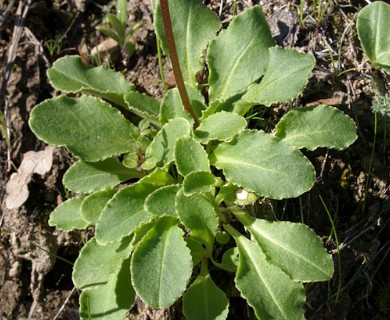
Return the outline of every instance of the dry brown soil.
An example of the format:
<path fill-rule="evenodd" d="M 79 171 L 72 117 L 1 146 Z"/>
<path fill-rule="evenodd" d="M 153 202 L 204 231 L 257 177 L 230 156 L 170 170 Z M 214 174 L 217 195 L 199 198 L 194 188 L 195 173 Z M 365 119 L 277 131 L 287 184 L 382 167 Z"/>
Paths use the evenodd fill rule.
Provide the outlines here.
<path fill-rule="evenodd" d="M 374 147 L 374 118 L 370 107 L 376 93 L 374 78 L 389 92 L 389 77 L 383 73 L 372 69 L 359 44 L 355 30 L 356 13 L 368 3 L 362 0 L 329 1 L 330 5 L 322 17 L 317 16 L 316 1 L 305 1 L 303 24 L 298 23 L 299 1 L 258 1 L 237 1 L 239 11 L 259 3 L 265 12 L 277 42 L 284 47 L 293 47 L 314 54 L 317 61 L 313 76 L 305 91 L 293 104 L 306 105 L 322 103 L 335 106 L 350 115 L 357 122 L 359 139 L 347 151 L 321 150 L 307 154 L 316 166 L 318 179 L 314 189 L 300 198 L 266 203 L 280 219 L 305 222 L 322 237 L 329 251 L 333 253 L 336 270 L 333 278 L 328 282 L 307 285 L 306 315 L 308 319 L 386 319 L 390 317 L 390 227 L 389 156 L 388 119 L 379 117 L 377 139 Z M 29 198 L 20 208 L 10 210 L 5 207 L 5 186 L 12 173 L 17 171 L 26 152 L 43 150 L 46 146 L 34 137 L 27 124 L 31 109 L 38 103 L 57 94 L 47 81 L 45 71 L 56 59 L 67 54 L 82 54 L 87 59 L 91 49 L 106 39 L 94 29 L 102 20 L 105 10 L 113 9 L 114 1 L 53 0 L 22 1 L 22 9 L 29 8 L 19 42 L 15 42 L 14 34 L 18 17 L 18 1 L 0 1 L 0 68 L 2 91 L 0 102 L 1 111 L 7 115 L 10 134 L 10 147 L 1 136 L 0 145 L 0 195 L 1 199 L 0 228 L 0 319 L 78 319 L 78 292 L 73 286 L 71 279 L 71 266 L 55 256 L 71 261 L 75 260 L 81 247 L 92 231 L 66 234 L 47 225 L 49 213 L 68 196 L 61 184 L 62 175 L 74 160 L 64 149 L 55 149 L 53 164 L 49 172 L 43 176 L 34 174 L 28 186 Z M 141 22 L 134 36 L 138 51 L 130 59 L 112 54 L 111 67 L 122 71 L 140 90 L 156 97 L 161 97 L 163 93 L 156 56 L 157 52 L 149 1 L 129 0 L 129 23 Z M 180 302 L 169 310 L 152 311 L 138 301 L 131 310 L 130 319 L 180 319 Z M 223 275 L 216 272 L 216 276 L 232 298 L 230 319 L 253 319 L 253 313 L 236 292 L 227 286 Z M 231 19 L 232 1 L 206 1 L 218 13 L 222 2 L 221 19 L 227 22 Z M 319 196 L 323 198 L 334 221 L 339 241 L 342 246 L 339 260 L 330 221 Z M 267 114 L 275 124 L 287 107 L 281 104 Z M 55 52 L 49 53 L 48 41 L 61 38 L 61 47 Z M 270 123 L 252 121 L 250 125 L 272 131 Z M 373 155 L 372 181 L 367 184 L 371 151 Z M 10 53 L 15 53 L 15 59 L 10 62 L 10 77 L 5 77 Z M 165 63 L 165 73 L 169 75 L 169 66 Z M 259 204 L 256 209 L 265 208 Z"/>

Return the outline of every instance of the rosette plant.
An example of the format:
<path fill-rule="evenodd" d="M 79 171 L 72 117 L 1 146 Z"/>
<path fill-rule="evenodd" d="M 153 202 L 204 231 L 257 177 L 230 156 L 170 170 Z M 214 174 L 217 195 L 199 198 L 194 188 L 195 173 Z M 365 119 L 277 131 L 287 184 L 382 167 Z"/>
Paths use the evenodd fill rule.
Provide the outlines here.
<path fill-rule="evenodd" d="M 234 284 L 260 319 L 303 319 L 305 298 L 304 283 L 329 280 L 333 273 L 333 262 L 316 233 L 306 225 L 285 221 L 271 221 L 249 214 L 247 209 L 260 198 L 281 199 L 297 197 L 311 189 L 316 181 L 316 170 L 300 149 L 314 150 L 319 147 L 345 149 L 356 139 L 356 127 L 354 121 L 335 107 L 323 106 L 293 108 L 282 117 L 272 133 L 249 128 L 245 114 L 254 106 L 269 108 L 276 103 L 289 102 L 301 93 L 316 62 L 312 55 L 276 47 L 261 7 L 254 6 L 234 18 L 226 29 L 222 29 L 218 17 L 198 0 L 168 0 L 160 0 L 155 9 L 155 28 L 165 52 L 172 62 L 178 88 L 169 89 L 161 101 L 139 92 L 120 74 L 108 69 L 84 65 L 78 56 L 67 56 L 60 59 L 47 71 L 52 86 L 65 93 L 79 93 L 79 97 L 62 96 L 47 100 L 36 106 L 31 113 L 30 126 L 37 137 L 50 144 L 67 148 L 79 160 L 70 167 L 63 178 L 65 188 L 77 195 L 60 205 L 51 213 L 49 224 L 65 231 L 95 227 L 95 236 L 86 243 L 74 265 L 73 282 L 82 292 L 80 296 L 80 311 L 82 319 L 123 319 L 138 295 L 151 308 L 167 308 L 182 297 L 184 316 L 188 319 L 225 319 L 229 311 L 229 297 L 217 284 L 210 270 L 220 269 L 235 275 Z M 195 77 L 205 67 L 208 71 L 208 82 L 200 85 Z M 205 63 L 201 63 L 201 55 L 205 55 Z"/>

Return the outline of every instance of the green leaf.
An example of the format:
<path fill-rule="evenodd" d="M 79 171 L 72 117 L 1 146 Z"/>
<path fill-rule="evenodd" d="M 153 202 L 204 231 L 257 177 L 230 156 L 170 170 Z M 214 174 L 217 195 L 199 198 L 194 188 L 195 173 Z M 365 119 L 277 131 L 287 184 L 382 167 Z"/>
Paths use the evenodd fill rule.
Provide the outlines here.
<path fill-rule="evenodd" d="M 160 168 L 157 168 L 151 173 L 147 176 L 146 176 L 139 181 L 141 183 L 154 185 L 157 188 L 176 183 L 175 182 L 175 181 L 171 175 L 166 171 Z"/>
<path fill-rule="evenodd" d="M 192 273 L 192 260 L 190 252 L 183 238 L 183 232 L 177 225 L 177 220 L 171 217 L 162 217 L 150 231 L 143 238 L 139 243 L 132 256 L 131 265 L 132 282 L 135 290 L 141 299 L 152 308 L 166 308 L 170 306 L 183 294 Z"/>
<path fill-rule="evenodd" d="M 110 189 L 96 192 L 86 197 L 81 206 L 81 215 L 84 220 L 90 224 L 95 225 L 100 217 L 102 211 L 109 200 L 114 196 L 117 191 Z"/>
<path fill-rule="evenodd" d="M 330 279 L 333 273 L 333 262 L 332 258 L 325 250 L 320 240 L 314 231 L 304 224 L 287 222 L 283 221 L 271 222 L 253 217 L 240 210 L 236 212 L 233 211 L 236 217 L 242 222 L 246 229 L 250 232 L 257 244 L 261 247 L 269 262 L 279 267 L 290 276 L 293 280 L 305 282 L 322 281 L 326 281 Z"/>
<path fill-rule="evenodd" d="M 163 187 L 158 189 L 153 192 L 146 198 L 145 203 L 145 211 L 149 212 L 154 215 L 159 216 L 169 215 L 172 216 L 177 217 L 175 206 L 175 201 L 176 195 L 180 188 L 180 185 L 171 185 Z"/>
<path fill-rule="evenodd" d="M 68 169 L 63 178 L 63 183 L 66 188 L 71 191 L 81 193 L 89 193 L 107 188 L 112 188 L 120 183 L 130 179 L 143 177 L 145 175 L 138 171 L 127 168 L 115 158 L 109 158 L 102 161 L 94 162 L 87 162 L 79 161 L 74 164 Z"/>
<path fill-rule="evenodd" d="M 303 285 L 295 282 L 285 274 L 282 270 L 268 262 L 266 257 L 259 246 L 249 240 L 235 230 L 235 229 L 228 225 L 224 227 L 235 239 L 239 252 L 239 265 L 235 279 L 236 287 L 240 290 L 241 294 L 247 301 L 249 305 L 253 307 L 257 317 L 262 320 L 275 319 L 285 320 L 296 319 L 304 319 L 303 307 L 305 302 L 305 297 Z"/>
<path fill-rule="evenodd" d="M 199 126 L 195 131 L 195 138 L 203 143 L 207 143 L 211 140 L 215 140 L 224 141 L 229 140 L 233 135 L 242 130 L 246 127 L 247 123 L 245 119 L 237 114 L 223 111 L 221 112 L 215 113 L 209 116 L 201 122 Z"/>
<path fill-rule="evenodd" d="M 135 134 L 135 127 L 128 121 L 123 116 L 118 110 L 112 107 L 107 103 L 97 98 L 86 96 L 78 98 L 62 97 L 47 100 L 33 108 L 29 121 L 30 127 L 37 137 L 49 144 L 60 146 L 64 146 L 71 152 L 85 161 L 94 161 L 103 160 L 109 157 L 129 151 L 132 143 L 131 136 Z"/>
<path fill-rule="evenodd" d="M 195 266 L 203 260 L 203 259 L 207 254 L 207 252 L 203 246 L 200 242 L 190 237 L 187 237 L 183 240 L 185 240 L 188 248 L 190 249 L 193 263 L 193 266 Z"/>
<path fill-rule="evenodd" d="M 390 73 L 390 39 L 388 31 L 389 31 L 390 11 L 390 5 L 381 1 L 376 1 L 363 8 L 359 13 L 357 19 L 357 30 L 360 41 L 364 51 L 367 55 L 372 63 L 377 68 L 382 68 L 385 72 Z"/>
<path fill-rule="evenodd" d="M 214 237 L 217 231 L 218 223 L 218 218 L 212 200 L 204 194 L 194 194 L 190 196 L 186 196 L 183 191 L 179 191 L 176 198 L 176 210 L 181 221 L 191 232 L 191 237 L 204 243 L 208 249 L 209 252 L 212 252 L 212 248 L 214 241 Z"/>
<path fill-rule="evenodd" d="M 106 244 L 111 242 L 120 240 L 123 237 L 131 234 L 135 228 L 142 224 L 147 222 L 151 219 L 152 215 L 144 210 L 144 203 L 147 196 L 157 188 L 149 184 L 142 183 L 138 183 L 122 189 L 121 189 L 106 205 L 96 225 L 96 238 L 100 245 Z"/>
<path fill-rule="evenodd" d="M 210 71 L 209 79 L 210 91 L 210 100 L 213 101 L 217 99 L 225 100 L 237 94 L 245 91 L 248 86 L 263 75 L 267 65 L 268 59 L 268 48 L 274 45 L 270 30 L 260 6 L 254 6 L 253 8 L 246 10 L 240 15 L 234 18 L 227 29 L 222 31 L 210 44 L 207 56 L 207 61 Z"/>
<path fill-rule="evenodd" d="M 126 18 L 124 18 L 123 22 L 119 20 L 117 16 L 109 13 L 110 14 L 107 14 L 105 18 L 109 21 L 113 28 L 116 32 L 121 40 L 119 43 L 122 45 L 124 44 L 126 27 Z"/>
<path fill-rule="evenodd" d="M 130 259 L 123 260 L 122 266 L 119 271 L 109 276 L 109 277 L 106 283 L 83 291 L 80 296 L 80 313 L 81 319 L 100 319 L 111 320 L 124 319 L 126 314 L 129 310 L 135 299 L 135 292 L 132 286 L 131 282 L 130 267 L 129 263 Z"/>
<path fill-rule="evenodd" d="M 247 92 L 242 99 L 249 104 L 260 104 L 268 106 L 278 102 L 289 102 L 302 92 L 309 79 L 312 70 L 315 64 L 315 60 L 313 56 L 308 54 L 300 53 L 295 50 L 288 50 L 277 47 L 269 48 L 269 63 L 263 78 L 259 84 L 253 84 L 249 87 Z"/>
<path fill-rule="evenodd" d="M 95 238 L 93 238 L 81 249 L 80 254 L 74 265 L 72 277 L 74 285 L 80 289 L 85 289 L 105 284 L 108 282 L 111 275 L 119 271 L 123 261 L 129 257 L 132 249 L 131 242 L 132 237 L 125 237 L 122 241 L 109 244 L 103 246 L 98 244 Z"/>
<path fill-rule="evenodd" d="M 160 127 L 160 123 L 158 119 L 160 110 L 160 101 L 157 100 L 147 95 L 139 93 L 134 91 L 128 93 L 123 97 L 129 109 L 135 114 L 141 117 L 141 118 L 149 120 L 154 126 Z"/>
<path fill-rule="evenodd" d="M 163 99 L 161 103 L 160 110 L 160 122 L 163 124 L 168 123 L 170 120 L 178 118 L 185 118 L 188 122 L 192 123 L 193 121 L 192 116 L 184 109 L 179 92 L 177 88 L 172 89 L 168 90 Z"/>
<path fill-rule="evenodd" d="M 182 137 L 176 140 L 175 150 L 174 152 L 175 160 L 178 172 L 184 177 L 190 173 L 196 171 L 210 171 L 210 166 L 207 154 L 203 147 L 196 141 L 192 138 L 188 136 L 186 137 Z"/>
<path fill-rule="evenodd" d="M 161 103 L 160 110 L 160 123 L 164 124 L 170 121 L 168 120 L 179 118 L 183 118 L 192 123 L 193 119 L 191 115 L 185 110 L 181 100 L 181 98 L 177 88 L 172 89 L 168 90 Z M 197 118 L 200 118 L 205 107 L 205 103 L 204 98 L 199 91 L 190 86 L 191 85 L 186 84 L 186 88 L 192 108 Z"/>
<path fill-rule="evenodd" d="M 50 226 L 55 226 L 64 231 L 70 231 L 76 229 L 85 229 L 89 225 L 87 221 L 84 220 L 81 214 L 81 207 L 83 200 L 84 202 L 84 197 L 70 199 L 66 201 L 61 204 L 52 212 L 51 211 L 49 222 L 48 222 Z"/>
<path fill-rule="evenodd" d="M 101 26 L 96 26 L 96 30 L 100 32 L 104 35 L 111 38 L 117 42 L 118 44 L 122 41 L 121 40 L 117 33 L 111 29 L 105 27 L 100 25 Z"/>
<path fill-rule="evenodd" d="M 229 307 L 229 301 L 224 292 L 219 288 L 216 285 L 212 279 L 206 267 L 202 267 L 202 271 L 191 285 L 183 296 L 183 313 L 187 320 L 222 320 L 227 318 Z M 203 264 L 207 263 L 206 259 Z"/>
<path fill-rule="evenodd" d="M 183 136 L 189 136 L 191 128 L 189 122 L 181 118 L 171 120 L 165 124 L 159 132 L 146 150 L 145 155 L 146 160 L 142 167 L 147 166 L 147 169 L 154 168 L 155 166 L 162 167 L 168 164 L 174 160 L 174 148 L 177 139 Z"/>
<path fill-rule="evenodd" d="M 84 64 L 79 56 L 66 56 L 55 61 L 52 67 L 47 72 L 50 82 L 55 89 L 71 93 L 79 93 L 79 92 L 92 94 L 124 106 L 123 95 L 130 91 L 134 90 L 134 85 L 127 81 L 122 74 L 113 70 L 105 68 L 101 66 L 97 67 L 92 67 Z"/>
<path fill-rule="evenodd" d="M 290 111 L 282 117 L 276 127 L 275 135 L 296 149 L 305 148 L 313 151 L 319 147 L 334 148 L 339 150 L 343 150 L 353 143 L 357 138 L 355 122 L 348 116 L 341 111 L 335 108 L 322 105 L 304 108 L 296 108 Z"/>
<path fill-rule="evenodd" d="M 197 87 L 196 74 L 202 67 L 200 60 L 202 54 L 209 42 L 220 28 L 220 23 L 218 17 L 199 0 L 169 0 L 169 6 L 173 32 L 175 40 L 175 44 L 184 81 L 195 87 Z M 164 31 L 160 6 L 158 2 L 157 10 L 155 16 L 155 22 L 156 34 L 161 40 L 165 54 L 168 55 L 167 44 Z"/>
<path fill-rule="evenodd" d="M 117 192 L 113 198 L 106 205 L 96 225 L 96 238 L 99 244 L 105 244 L 119 240 L 123 237 L 131 234 L 135 228 L 150 221 L 152 214 L 144 210 L 144 203 L 147 196 L 160 187 L 170 184 L 174 182 L 171 176 L 163 170 L 159 169 L 132 185 L 124 188 Z"/>
<path fill-rule="evenodd" d="M 231 142 L 225 143 L 221 143 L 214 151 L 211 161 L 217 168 L 222 169 L 227 180 L 259 195 L 274 199 L 281 199 L 285 198 L 296 197 L 309 190 L 313 185 L 315 181 L 315 171 L 312 165 L 309 161 L 302 153 L 288 145 L 278 138 L 260 131 L 253 131 L 245 130 L 238 134 Z"/>
<path fill-rule="evenodd" d="M 196 171 L 192 172 L 185 177 L 183 183 L 183 189 L 185 196 L 189 196 L 195 193 L 201 193 L 212 192 L 214 188 L 212 188 L 216 185 L 217 181 L 215 176 L 209 172 L 205 171 Z"/>
<path fill-rule="evenodd" d="M 232 272 L 236 272 L 239 265 L 239 252 L 237 247 L 232 247 L 225 251 L 222 257 L 222 262 L 218 265 L 223 269 Z"/>

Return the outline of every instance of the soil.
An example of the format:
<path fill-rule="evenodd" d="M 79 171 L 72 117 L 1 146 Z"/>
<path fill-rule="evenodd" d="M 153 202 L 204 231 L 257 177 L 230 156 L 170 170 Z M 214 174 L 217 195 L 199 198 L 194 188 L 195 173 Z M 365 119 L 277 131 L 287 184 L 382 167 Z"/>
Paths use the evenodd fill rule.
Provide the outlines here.
<path fill-rule="evenodd" d="M 390 312 L 390 223 L 389 159 L 388 119 L 378 116 L 378 130 L 374 144 L 374 117 L 370 107 L 378 89 L 375 83 L 381 83 L 383 92 L 390 92 L 389 76 L 380 71 L 373 69 L 360 46 L 355 30 L 356 13 L 368 3 L 362 0 L 323 1 L 322 5 L 331 4 L 319 18 L 315 1 L 305 1 L 303 20 L 299 25 L 299 0 L 267 1 L 243 0 L 236 3 L 238 12 L 257 4 L 261 5 L 271 26 L 276 41 L 283 47 L 293 47 L 313 54 L 317 61 L 313 76 L 303 94 L 294 101 L 292 105 L 308 105 L 321 103 L 335 106 L 351 116 L 357 122 L 359 139 L 346 151 L 339 151 L 322 149 L 306 154 L 316 167 L 318 179 L 314 189 L 297 199 L 266 202 L 278 219 L 304 222 L 316 231 L 334 257 L 335 273 L 331 281 L 306 285 L 307 299 L 305 310 L 307 319 L 388 319 Z M 86 239 L 92 235 L 91 230 L 66 234 L 48 226 L 49 213 L 68 196 L 61 184 L 62 175 L 74 160 L 64 149 L 55 149 L 50 171 L 44 175 L 34 174 L 28 186 L 29 198 L 20 208 L 8 209 L 5 204 L 7 182 L 20 165 L 26 152 L 43 150 L 46 146 L 33 135 L 27 123 L 31 109 L 40 102 L 57 94 L 47 81 L 45 72 L 56 59 L 67 54 L 80 54 L 89 61 L 91 49 L 107 40 L 95 28 L 102 20 L 105 13 L 114 10 L 115 1 L 97 0 L 36 0 L 22 2 L 18 12 L 19 1 L 0 1 L 0 38 L 1 110 L 8 120 L 7 124 L 10 134 L 10 146 L 3 137 L 0 143 L 0 195 L 1 199 L 0 228 L 0 319 L 78 319 L 78 291 L 73 286 L 71 279 L 72 266 L 57 257 L 73 262 Z M 134 35 L 136 52 L 131 58 L 112 52 L 110 66 L 120 71 L 142 91 L 159 98 L 164 94 L 158 66 L 156 44 L 149 1 L 130 0 L 128 4 L 129 24 L 140 23 Z M 129 313 L 129 319 L 180 319 L 180 301 L 168 310 L 150 310 L 138 299 Z M 254 319 L 253 313 L 233 289 L 229 319 Z M 204 1 L 218 13 L 222 2 L 221 20 L 228 22 L 232 16 L 232 1 L 216 1 Z M 286 105 L 280 105 L 269 114 L 277 121 L 286 110 Z M 20 15 L 28 7 L 24 28 L 18 28 Z M 333 220 L 341 250 L 338 256 L 336 238 L 326 209 Z M 232 279 L 225 279 L 216 272 L 221 286 L 228 286 Z M 268 123 L 254 122 L 250 124 L 268 130 L 272 130 Z M 164 63 L 165 74 L 170 78 L 169 63 Z M 19 30 L 21 34 L 20 40 L 15 42 L 15 34 Z M 370 172 L 370 155 L 373 154 L 373 164 Z"/>

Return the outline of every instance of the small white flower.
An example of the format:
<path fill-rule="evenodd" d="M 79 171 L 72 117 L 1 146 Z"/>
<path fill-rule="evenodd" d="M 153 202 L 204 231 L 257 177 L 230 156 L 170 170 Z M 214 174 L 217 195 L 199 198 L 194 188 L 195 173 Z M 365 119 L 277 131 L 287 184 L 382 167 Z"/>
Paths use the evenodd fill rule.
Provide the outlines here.
<path fill-rule="evenodd" d="M 245 189 L 240 188 L 240 189 L 237 190 L 235 194 L 236 195 L 236 199 L 239 200 L 243 201 L 248 200 L 249 194 Z"/>

